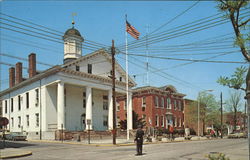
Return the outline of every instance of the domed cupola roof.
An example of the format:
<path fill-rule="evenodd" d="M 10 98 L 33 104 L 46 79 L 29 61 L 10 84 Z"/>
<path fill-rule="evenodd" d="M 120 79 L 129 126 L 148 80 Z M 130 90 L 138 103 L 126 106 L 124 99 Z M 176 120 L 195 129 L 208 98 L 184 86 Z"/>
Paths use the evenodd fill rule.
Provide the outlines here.
<path fill-rule="evenodd" d="M 65 32 L 65 33 L 63 37 L 63 39 L 67 38 L 68 37 L 72 37 L 81 38 L 83 42 L 83 39 L 79 31 L 73 27 L 69 29 Z"/>

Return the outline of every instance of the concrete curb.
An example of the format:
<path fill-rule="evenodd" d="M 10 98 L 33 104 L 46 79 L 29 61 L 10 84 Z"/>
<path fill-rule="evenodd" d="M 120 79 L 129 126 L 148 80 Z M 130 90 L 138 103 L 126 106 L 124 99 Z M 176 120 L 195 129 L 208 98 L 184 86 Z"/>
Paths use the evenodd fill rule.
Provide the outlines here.
<path fill-rule="evenodd" d="M 1 151 L 1 153 L 0 159 L 5 159 L 16 158 L 28 156 L 33 154 L 32 153 L 31 151 L 25 151 L 25 152 L 21 154 L 22 153 L 20 153 L 10 155 L 12 154 L 8 155 L 4 156 L 6 155 L 2 156 L 3 151 L 2 153 Z"/>

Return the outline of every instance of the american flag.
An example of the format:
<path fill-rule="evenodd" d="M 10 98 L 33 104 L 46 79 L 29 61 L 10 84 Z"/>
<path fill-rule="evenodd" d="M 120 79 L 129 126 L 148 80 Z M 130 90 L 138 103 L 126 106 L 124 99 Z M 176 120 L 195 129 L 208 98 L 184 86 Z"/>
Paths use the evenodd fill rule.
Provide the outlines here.
<path fill-rule="evenodd" d="M 131 25 L 130 24 L 127 20 L 126 23 L 126 31 L 133 37 L 138 40 L 139 39 L 140 33 Z"/>

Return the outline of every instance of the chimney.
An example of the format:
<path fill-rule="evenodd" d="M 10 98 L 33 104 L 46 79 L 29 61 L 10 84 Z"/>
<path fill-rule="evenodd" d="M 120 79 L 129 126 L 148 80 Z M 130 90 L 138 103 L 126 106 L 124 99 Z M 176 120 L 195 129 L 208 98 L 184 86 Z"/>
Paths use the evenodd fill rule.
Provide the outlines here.
<path fill-rule="evenodd" d="M 30 78 L 36 75 L 36 54 L 35 53 L 31 53 L 29 56 L 29 78 Z"/>
<path fill-rule="evenodd" d="M 16 79 L 15 84 L 17 84 L 21 82 L 22 82 L 23 78 L 22 80 L 22 64 L 23 63 L 19 62 L 17 63 L 16 64 Z"/>
<path fill-rule="evenodd" d="M 9 88 L 13 87 L 15 84 L 15 69 L 16 68 L 12 67 L 10 68 L 9 69 Z"/>

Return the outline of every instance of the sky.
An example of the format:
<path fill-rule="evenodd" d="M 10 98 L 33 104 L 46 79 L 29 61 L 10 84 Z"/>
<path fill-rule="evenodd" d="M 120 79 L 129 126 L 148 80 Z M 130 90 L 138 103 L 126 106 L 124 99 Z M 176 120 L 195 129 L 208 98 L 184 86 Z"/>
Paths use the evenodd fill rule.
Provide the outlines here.
<path fill-rule="evenodd" d="M 169 85 L 173 85 L 181 93 L 186 94 L 185 98 L 196 99 L 199 92 L 206 90 L 214 90 L 210 93 L 215 95 L 218 101 L 221 92 L 223 92 L 223 99 L 228 99 L 229 95 L 229 88 L 219 85 L 216 81 L 221 76 L 231 76 L 236 67 L 245 66 L 249 66 L 249 64 L 230 63 L 211 63 L 199 62 L 187 64 L 188 62 L 179 59 L 198 60 L 204 59 L 214 61 L 231 61 L 244 62 L 244 58 L 238 48 L 234 45 L 233 38 L 234 36 L 233 29 L 229 21 L 213 27 L 208 26 L 217 23 L 224 22 L 222 16 L 216 7 L 218 2 L 212 1 L 100 1 L 21 1 L 0 0 L 1 12 L 0 16 L 1 20 L 1 54 L 10 55 L 17 57 L 27 58 L 30 53 L 37 53 L 37 61 L 52 65 L 63 64 L 63 43 L 58 43 L 58 41 L 63 42 L 62 37 L 65 31 L 73 26 L 71 23 L 74 18 L 75 24 L 75 28 L 79 30 L 84 39 L 82 51 L 83 55 L 90 53 L 98 49 L 110 46 L 113 39 L 118 52 L 116 58 L 121 65 L 125 68 L 125 50 L 124 48 L 126 40 L 125 28 L 125 15 L 127 14 L 127 21 L 141 33 L 139 41 L 127 34 L 129 61 L 129 73 L 134 79 L 139 87 L 148 85 L 158 87 Z M 14 65 L 21 60 L 24 67 L 28 66 L 26 61 L 1 55 L 0 75 L 1 85 L 0 90 L 4 90 L 8 88 L 8 72 L 9 66 L 2 62 Z M 190 25 L 197 23 L 196 28 L 203 24 L 206 29 L 200 30 L 190 26 Z M 51 66 L 39 65 L 36 68 L 41 71 L 49 68 Z M 35 37 L 35 32 L 43 33 L 47 35 L 38 35 L 46 39 Z M 58 37 L 57 42 L 48 40 L 53 37 Z M 249 9 L 244 11 L 245 16 L 250 14 Z M 54 30 L 49 30 L 33 24 L 37 24 Z M 48 32 L 43 32 L 30 27 L 39 28 Z M 23 75 L 27 76 L 27 69 L 24 68 Z M 204 18 L 210 17 L 215 19 L 210 21 Z M 158 39 L 162 36 L 166 36 L 166 40 Z M 157 56 L 164 57 L 164 59 L 152 58 Z M 13 31 L 14 30 L 25 32 L 26 34 Z M 147 61 L 149 65 L 148 72 L 146 68 Z M 147 40 L 143 41 L 146 35 L 148 35 Z M 189 29 L 188 35 L 184 31 Z M 76 15 L 72 17 L 72 12 Z M 91 49 L 86 46 L 91 45 Z M 181 28 L 182 24 L 185 28 Z M 135 44 L 135 48 L 131 47 Z M 22 24 L 14 23 L 18 22 Z"/>

